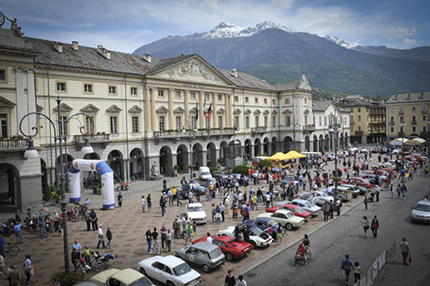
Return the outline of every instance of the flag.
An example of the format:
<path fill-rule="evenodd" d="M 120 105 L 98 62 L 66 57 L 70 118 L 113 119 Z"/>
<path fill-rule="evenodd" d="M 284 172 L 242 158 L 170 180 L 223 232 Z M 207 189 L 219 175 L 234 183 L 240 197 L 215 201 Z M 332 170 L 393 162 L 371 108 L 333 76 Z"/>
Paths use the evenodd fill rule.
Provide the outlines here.
<path fill-rule="evenodd" d="M 211 103 L 208 109 L 208 118 L 210 119 L 212 104 L 213 103 Z"/>
<path fill-rule="evenodd" d="M 203 113 L 205 117 L 207 115 L 206 110 L 206 94 L 204 98 L 204 102 Z"/>
<path fill-rule="evenodd" d="M 198 104 L 196 101 L 196 112 L 195 119 L 197 122 L 199 115 Z"/>
<path fill-rule="evenodd" d="M 234 125 L 234 129 L 235 131 L 239 131 L 235 123 Z"/>

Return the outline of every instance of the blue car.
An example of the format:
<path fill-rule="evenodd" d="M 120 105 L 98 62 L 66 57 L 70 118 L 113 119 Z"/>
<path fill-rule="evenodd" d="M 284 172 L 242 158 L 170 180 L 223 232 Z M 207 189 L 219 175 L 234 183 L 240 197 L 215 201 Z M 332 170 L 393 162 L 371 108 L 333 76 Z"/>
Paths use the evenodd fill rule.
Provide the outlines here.
<path fill-rule="evenodd" d="M 180 194 L 181 199 L 188 199 L 188 195 L 190 187 L 193 191 L 194 196 L 196 196 L 198 190 L 200 196 L 204 196 L 206 192 L 206 188 L 202 186 L 197 182 L 191 182 L 181 187 Z"/>

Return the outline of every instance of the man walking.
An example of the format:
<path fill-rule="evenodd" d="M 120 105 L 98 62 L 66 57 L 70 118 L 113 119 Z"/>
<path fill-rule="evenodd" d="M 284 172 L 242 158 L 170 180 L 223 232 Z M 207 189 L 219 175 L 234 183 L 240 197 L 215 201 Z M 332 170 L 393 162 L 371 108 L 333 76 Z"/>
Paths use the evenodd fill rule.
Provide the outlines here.
<path fill-rule="evenodd" d="M 403 199 L 406 199 L 406 196 L 407 188 L 404 182 L 401 188 L 402 195 Z"/>
<path fill-rule="evenodd" d="M 156 255 L 162 254 L 161 253 L 160 246 L 157 239 L 158 238 L 158 234 L 157 229 L 155 226 L 153 233 L 152 231 L 153 246 L 154 245 L 153 249 L 153 253 Z"/>
<path fill-rule="evenodd" d="M 367 211 L 368 207 L 368 204 L 369 198 L 367 194 L 365 194 L 364 201 L 365 208 Z"/>
<path fill-rule="evenodd" d="M 380 190 L 379 185 L 376 185 L 375 195 L 376 197 L 376 202 L 380 202 L 379 201 Z"/>
<path fill-rule="evenodd" d="M 98 229 L 98 238 L 99 240 L 97 246 L 97 250 L 100 246 L 101 243 L 103 247 L 103 248 L 107 248 L 105 247 L 104 236 L 102 228 L 102 225 L 100 225 L 100 227 Z"/>
<path fill-rule="evenodd" d="M 45 214 L 44 216 L 42 209 L 39 214 L 38 221 L 39 228 L 40 232 L 40 239 L 47 238 L 46 234 L 45 221 Z"/>
<path fill-rule="evenodd" d="M 152 234 L 149 228 L 148 229 L 146 232 L 146 236 L 148 248 L 147 251 L 148 249 L 148 253 L 150 253 L 152 245 Z"/>
<path fill-rule="evenodd" d="M 374 217 L 371 223 L 371 230 L 374 238 L 378 237 L 377 236 L 377 231 L 379 227 L 379 222 L 376 215 L 374 215 Z"/>
<path fill-rule="evenodd" d="M 346 284 L 348 284 L 349 276 L 350 273 L 353 268 L 353 262 L 349 259 L 349 255 L 347 253 L 341 264 L 341 270 L 342 268 L 345 272 L 346 278 Z"/>
<path fill-rule="evenodd" d="M 174 222 L 173 222 L 174 238 L 174 239 L 178 239 L 179 238 L 180 228 L 180 222 L 179 222 L 177 217 L 176 217 Z"/>
<path fill-rule="evenodd" d="M 330 219 L 333 219 L 334 218 L 334 214 L 335 204 L 332 199 L 331 201 L 330 199 L 330 212 L 329 210 L 330 214 Z"/>
<path fill-rule="evenodd" d="M 20 221 L 17 221 L 15 225 L 13 225 L 15 235 L 16 239 L 16 243 L 18 244 L 22 244 L 23 243 L 22 238 L 22 234 L 21 229 L 22 225 Z"/>
<path fill-rule="evenodd" d="M 120 191 L 117 197 L 118 205 L 120 207 L 122 207 L 123 197 Z"/>
<path fill-rule="evenodd" d="M 328 221 L 330 212 L 330 206 L 328 202 L 325 202 L 323 205 L 323 211 L 324 217 L 324 221 Z"/>
<path fill-rule="evenodd" d="M 95 209 L 92 209 L 90 215 L 90 220 L 92 224 L 93 231 L 95 231 L 98 227 L 97 223 L 98 219 L 97 215 L 94 210 Z M 65 219 L 64 217 L 63 219 Z"/>
<path fill-rule="evenodd" d="M 402 256 L 404 265 L 408 265 L 407 259 L 410 251 L 408 242 L 407 242 L 405 237 L 403 237 L 402 241 L 400 243 L 400 249 Z"/>
<path fill-rule="evenodd" d="M 106 246 L 109 249 L 111 249 L 112 244 L 111 243 L 113 237 L 112 233 L 110 229 L 110 227 L 108 227 L 106 233 L 106 235 L 108 242 Z"/>

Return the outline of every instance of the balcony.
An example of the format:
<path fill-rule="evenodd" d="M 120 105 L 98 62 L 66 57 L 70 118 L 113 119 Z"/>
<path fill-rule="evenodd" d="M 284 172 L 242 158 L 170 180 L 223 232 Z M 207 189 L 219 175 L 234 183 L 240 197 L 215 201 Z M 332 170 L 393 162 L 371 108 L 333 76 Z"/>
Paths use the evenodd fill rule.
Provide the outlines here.
<path fill-rule="evenodd" d="M 389 125 L 395 125 L 395 121 L 389 121 Z"/>
<path fill-rule="evenodd" d="M 422 109 L 421 113 L 423 114 L 427 114 L 428 112 L 428 110 L 424 108 L 425 109 Z"/>
<path fill-rule="evenodd" d="M 154 132 L 154 139 L 157 143 L 162 141 L 166 139 L 167 140 L 179 141 L 182 139 L 191 138 L 198 138 L 205 139 L 211 137 L 209 136 L 214 136 L 218 138 L 223 137 L 229 137 L 234 135 L 235 131 L 233 128 L 225 128 L 223 129 L 212 129 L 208 130 L 204 129 L 200 129 L 196 131 L 188 130 L 184 131 L 180 130 L 170 130 L 158 131 Z"/>
<path fill-rule="evenodd" d="M 428 138 L 430 136 L 430 132 L 426 131 L 421 131 L 420 134 L 421 137 Z"/>
<path fill-rule="evenodd" d="M 0 139 L 0 152 L 4 151 L 5 152 L 15 151 L 26 150 L 27 148 L 28 142 L 27 144 L 28 139 L 20 138 L 8 138 L 4 139 Z"/>
<path fill-rule="evenodd" d="M 111 142 L 110 134 L 94 134 L 92 135 L 74 135 L 74 140 L 76 149 L 79 150 L 83 146 L 85 141 L 85 137 L 89 136 L 89 143 L 92 145 L 97 144 L 101 144 L 101 145 L 104 150 L 105 146 Z"/>
<path fill-rule="evenodd" d="M 364 131 L 360 130 L 362 131 L 355 131 L 355 134 L 359 136 L 363 135 L 364 133 Z"/>
<path fill-rule="evenodd" d="M 263 134 L 267 132 L 267 127 L 253 127 L 255 128 L 251 128 L 251 131 L 253 136 L 259 134 Z"/>
<path fill-rule="evenodd" d="M 417 125 L 417 121 L 416 120 L 412 120 L 411 123 L 413 125 Z"/>
<path fill-rule="evenodd" d="M 304 126 L 303 129 L 304 132 L 307 133 L 311 133 L 315 131 L 315 126 L 313 125 L 307 125 L 309 126 Z"/>
<path fill-rule="evenodd" d="M 402 110 L 400 110 L 399 113 L 399 115 L 404 115 L 404 111 Z"/>

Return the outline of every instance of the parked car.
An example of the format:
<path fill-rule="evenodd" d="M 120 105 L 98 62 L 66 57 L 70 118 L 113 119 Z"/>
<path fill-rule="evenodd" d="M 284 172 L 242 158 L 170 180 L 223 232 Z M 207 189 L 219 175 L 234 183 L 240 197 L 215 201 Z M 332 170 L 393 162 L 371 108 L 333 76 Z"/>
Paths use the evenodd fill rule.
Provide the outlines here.
<path fill-rule="evenodd" d="M 193 192 L 194 197 L 198 191 L 200 195 L 200 196 L 204 196 L 206 192 L 206 188 L 201 186 L 198 182 L 191 181 L 193 182 L 188 183 L 184 186 L 181 187 L 180 191 L 180 195 L 181 199 L 188 199 L 188 197 L 189 189 L 191 188 Z"/>
<path fill-rule="evenodd" d="M 249 228 L 250 234 L 250 241 L 254 248 L 259 247 L 268 247 L 273 241 L 272 237 L 269 235 L 267 231 L 264 231 L 259 228 L 255 226 Z M 234 232 L 235 226 L 228 226 L 227 229 L 222 230 L 218 231 L 217 235 L 222 236 L 220 235 L 233 236 L 234 238 Z M 243 234 L 244 229 L 245 231 L 245 226 L 241 224 L 240 229 L 240 230 Z"/>
<path fill-rule="evenodd" d="M 340 198 L 342 202 L 343 201 L 350 201 L 352 198 L 352 189 L 348 187 L 340 186 L 338 186 L 337 189 L 337 198 Z M 321 191 L 331 196 L 335 196 L 334 195 L 335 188 L 330 188 L 328 189 L 322 189 Z"/>
<path fill-rule="evenodd" d="M 354 184 L 365 188 L 370 190 L 372 188 L 372 184 L 367 180 L 361 177 L 353 177 L 348 180 L 342 180 L 338 183 L 343 184 Z"/>
<path fill-rule="evenodd" d="M 430 201 L 420 200 L 412 207 L 411 221 L 413 222 L 417 222 L 430 223 Z"/>
<path fill-rule="evenodd" d="M 218 246 L 219 248 L 225 256 L 226 260 L 231 261 L 235 259 L 239 259 L 245 256 L 250 253 L 253 248 L 252 244 L 243 241 L 243 240 L 230 236 L 218 236 L 212 235 L 212 244 Z M 205 236 L 192 242 L 192 244 L 203 242 L 207 240 L 207 236 Z"/>
<path fill-rule="evenodd" d="M 274 213 L 263 213 L 257 216 L 257 218 L 270 218 L 276 221 L 286 228 L 286 229 L 291 230 L 294 228 L 297 228 L 303 225 L 305 222 L 303 218 L 295 216 L 291 211 L 285 210 L 278 210 Z"/>
<path fill-rule="evenodd" d="M 215 178 L 219 178 L 224 180 L 228 179 L 228 177 L 224 172 L 220 171 L 214 171 L 212 174 L 213 177 Z"/>
<path fill-rule="evenodd" d="M 266 212 L 275 212 L 280 209 L 291 211 L 296 216 L 304 218 L 306 222 L 307 221 L 312 217 L 312 213 L 311 213 L 296 205 L 292 204 L 285 204 L 281 206 L 276 206 L 276 205 L 272 207 L 266 208 Z"/>
<path fill-rule="evenodd" d="M 205 187 L 208 188 L 209 188 L 211 184 L 212 184 L 212 185 L 214 188 L 215 189 L 216 180 L 213 176 L 212 178 L 208 178 L 206 181 Z"/>
<path fill-rule="evenodd" d="M 325 202 L 325 200 L 320 199 L 322 198 L 315 197 L 315 202 L 314 200 L 314 196 L 310 193 L 306 192 L 308 193 L 303 193 L 297 197 L 300 199 L 308 201 L 312 203 L 313 201 L 318 206 L 322 206 Z"/>
<path fill-rule="evenodd" d="M 141 286 L 155 286 L 144 274 L 137 271 L 133 269 L 127 268 L 123 270 L 112 268 L 100 273 L 90 278 L 90 282 L 100 286 L 110 285 L 133 286 L 137 285 Z"/>
<path fill-rule="evenodd" d="M 333 196 L 327 194 L 327 193 L 320 191 L 314 191 L 313 193 L 317 198 L 318 199 L 323 200 L 328 203 L 329 203 L 334 200 Z"/>
<path fill-rule="evenodd" d="M 200 168 L 199 166 L 199 178 L 202 180 L 206 180 L 210 178 L 212 178 L 212 176 L 210 172 L 210 169 L 209 168 L 205 166 L 201 166 Z"/>
<path fill-rule="evenodd" d="M 244 225 L 248 226 L 248 228 L 255 226 L 259 228 L 264 231 L 267 231 L 269 234 L 269 227 L 276 229 L 278 229 L 279 225 L 279 223 L 269 218 L 257 218 L 256 220 L 252 219 L 247 220 L 242 223 L 241 226 Z"/>
<path fill-rule="evenodd" d="M 322 212 L 321 207 L 318 206 L 306 200 L 300 199 L 293 199 L 290 203 L 298 206 L 303 208 L 303 209 L 312 213 L 312 216 L 316 216 L 320 214 Z"/>
<path fill-rule="evenodd" d="M 206 212 L 203 207 L 201 203 L 191 203 L 186 206 L 186 213 L 189 220 L 194 222 L 194 221 L 198 224 L 206 224 L 207 220 L 207 217 Z"/>
<path fill-rule="evenodd" d="M 150 277 L 166 285 L 171 286 L 193 286 L 199 284 L 201 281 L 201 275 L 196 271 L 191 268 L 186 262 L 179 258 L 170 255 L 164 257 L 160 256 L 156 256 L 148 258 L 139 262 L 138 265 L 140 272 L 146 276 Z"/>
<path fill-rule="evenodd" d="M 341 184 L 337 186 L 340 187 L 347 187 L 352 189 L 352 193 L 354 198 L 358 196 L 359 195 L 363 195 L 368 192 L 368 188 L 367 190 L 366 188 L 351 184 Z"/>
<path fill-rule="evenodd" d="M 191 245 L 187 245 L 182 248 L 175 251 L 175 255 L 181 258 L 187 262 L 196 265 L 200 266 L 206 273 L 222 265 L 225 261 L 225 256 L 219 247 L 213 244 L 206 242 L 201 241 Z"/>

